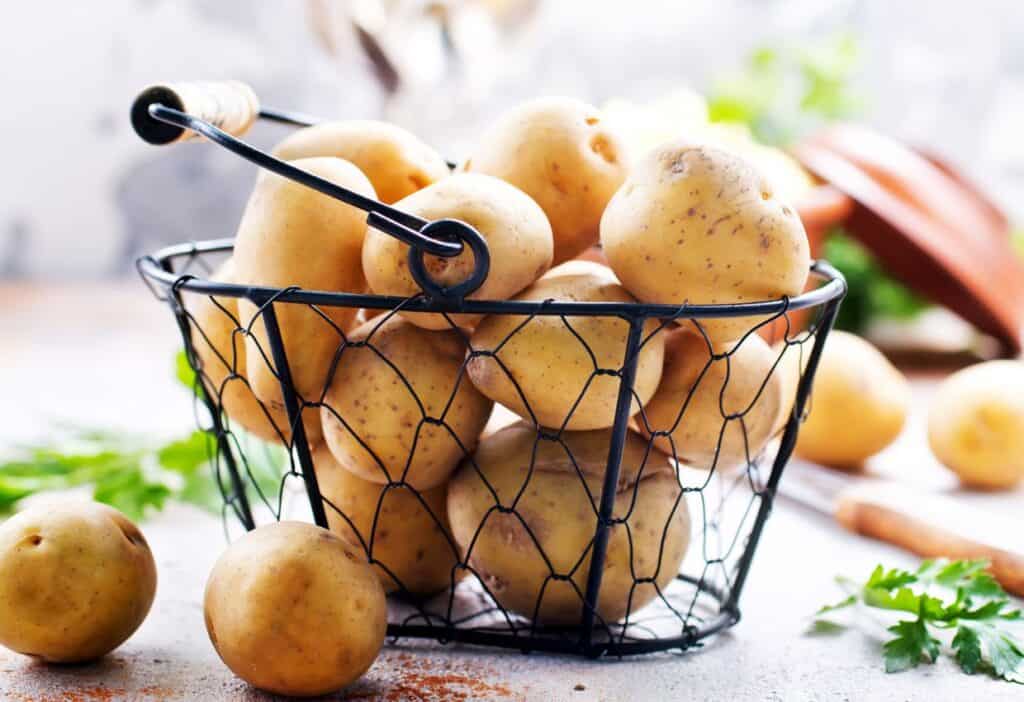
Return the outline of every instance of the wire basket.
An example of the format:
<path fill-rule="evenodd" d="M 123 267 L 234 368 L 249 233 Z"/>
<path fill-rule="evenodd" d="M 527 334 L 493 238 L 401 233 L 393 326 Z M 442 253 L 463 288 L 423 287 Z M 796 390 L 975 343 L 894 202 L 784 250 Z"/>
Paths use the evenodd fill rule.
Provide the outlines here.
<path fill-rule="evenodd" d="M 469 299 L 489 273 L 488 245 L 476 230 L 454 219 L 427 222 L 327 182 L 232 137 L 256 117 L 305 126 L 315 119 L 251 106 L 249 117 L 224 119 L 225 103 L 194 109 L 164 88 L 143 92 L 133 108 L 133 124 L 150 143 L 169 143 L 195 132 L 266 169 L 366 211 L 368 224 L 410 244 L 409 268 L 423 292 L 408 298 L 234 284 L 210 279 L 234 245 L 227 239 L 177 245 L 138 260 L 138 270 L 155 295 L 170 306 L 181 332 L 187 357 L 197 376 L 198 421 L 212 439 L 216 480 L 224 496 L 225 516 L 250 530 L 263 521 L 282 518 L 289 485 L 303 485 L 313 521 L 358 542 L 390 591 L 388 635 L 536 651 L 617 656 L 689 648 L 740 619 L 739 601 L 777 486 L 792 451 L 822 348 L 846 289 L 842 277 L 824 261 L 811 266 L 819 286 L 795 298 L 730 305 L 659 305 L 632 303 Z M 504 355 L 533 325 L 558 330 L 568 342 L 565 353 L 588 368 L 575 396 L 561 397 L 566 416 L 562 422 L 538 421 L 536 390 L 527 391 L 505 363 Z M 650 350 L 673 342 L 681 330 L 704 357 L 690 389 L 678 397 L 678 407 L 654 417 L 639 388 Z M 419 378 L 417 357 L 388 342 L 405 313 L 431 312 L 445 319 L 444 343 L 459 348 L 459 359 L 428 387 Z M 318 392 L 300 391 L 293 382 L 295 343 L 283 339 L 280 318 L 301 310 L 331 342 L 334 354 Z M 486 364 L 518 393 L 517 417 L 499 407 L 483 429 L 490 403 L 474 405 L 473 373 Z M 739 382 L 737 358 L 769 332 L 779 337 L 759 378 L 742 403 L 730 398 L 730 377 Z M 401 389 L 391 417 L 369 426 L 360 403 L 376 396 L 359 391 L 367 370 Z M 431 279 L 423 255 L 455 256 L 468 246 L 477 265 L 468 280 L 448 289 Z M 416 485 L 411 478 L 426 451 L 444 452 L 459 465 L 449 487 Z M 464 313 L 508 318 L 509 332 L 484 349 L 452 317 Z M 322 437 L 328 431 L 345 438 L 350 452 L 369 459 L 381 474 L 371 480 L 354 479 Z M 702 322 L 726 317 L 750 319 L 749 332 L 726 348 L 710 344 Z M 717 407 L 719 423 L 702 455 L 684 437 L 699 405 Z M 601 396 L 613 413 L 606 429 L 575 431 L 572 419 L 591 398 Z M 246 379 L 255 362 L 267 365 L 279 385 L 280 398 L 260 402 Z M 269 486 L 256 468 L 272 450 L 287 464 L 279 480 Z M 776 420 L 753 437 L 756 414 L 771 392 L 777 399 Z M 595 352 L 589 328 L 598 323 L 618 344 Z M 409 439 L 405 456 L 382 452 L 381 435 Z M 359 330 L 336 320 L 358 310 Z M 474 408 L 468 422 L 457 416 L 467 401 Z M 798 309 L 802 326 L 789 318 Z"/>

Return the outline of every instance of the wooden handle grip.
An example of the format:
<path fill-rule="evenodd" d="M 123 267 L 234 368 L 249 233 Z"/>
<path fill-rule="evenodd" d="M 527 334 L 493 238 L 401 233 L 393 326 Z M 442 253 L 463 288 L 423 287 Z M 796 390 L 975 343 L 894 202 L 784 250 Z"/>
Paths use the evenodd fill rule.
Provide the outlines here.
<path fill-rule="evenodd" d="M 897 508 L 891 500 L 854 493 L 844 493 L 837 499 L 836 520 L 850 531 L 894 545 L 926 558 L 973 559 L 987 559 L 991 564 L 989 570 L 993 576 L 1007 591 L 1019 596 L 1024 596 L 1024 553 L 995 545 L 988 539 L 974 539 L 946 528 L 943 524 L 955 525 L 959 529 L 965 522 L 956 518 L 943 503 L 920 495 L 904 496 Z M 1019 532 L 1011 525 L 990 525 L 982 526 L 997 536 L 1005 537 Z M 980 515 L 976 515 L 980 521 L 991 521 Z"/>
<path fill-rule="evenodd" d="M 163 145 L 199 137 L 190 130 L 155 119 L 149 113 L 150 105 L 161 104 L 204 120 L 235 136 L 243 135 L 258 117 L 260 108 L 259 101 L 251 87 L 238 81 L 204 82 L 188 82 L 157 84 L 148 87 L 139 94 L 132 106 L 131 118 L 134 129 L 141 138 L 151 144 Z"/>

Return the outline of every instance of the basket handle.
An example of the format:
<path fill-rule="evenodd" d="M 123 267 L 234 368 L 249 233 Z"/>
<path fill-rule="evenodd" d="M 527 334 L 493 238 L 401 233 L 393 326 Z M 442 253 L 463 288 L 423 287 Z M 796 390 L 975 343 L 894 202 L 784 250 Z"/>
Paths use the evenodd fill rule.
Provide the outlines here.
<path fill-rule="evenodd" d="M 156 119 L 150 112 L 151 105 L 163 105 L 194 116 L 231 135 L 240 136 L 246 133 L 261 113 L 259 100 L 252 88 L 243 82 L 231 80 L 163 83 L 149 86 L 138 95 L 131 108 L 131 121 L 136 132 L 146 143 L 161 145 L 197 138 L 197 134 L 191 130 Z"/>
<path fill-rule="evenodd" d="M 317 120 L 303 115 L 261 108 L 257 97 L 249 86 L 238 81 L 218 82 L 187 82 L 153 85 L 143 90 L 134 101 L 131 111 L 132 124 L 139 136 L 148 143 L 162 145 L 202 136 L 262 168 L 366 212 L 367 224 L 409 245 L 409 269 L 416 283 L 429 297 L 462 300 L 480 287 L 488 275 L 490 260 L 486 241 L 476 229 L 462 221 L 450 219 L 428 221 L 338 185 L 290 163 L 277 158 L 237 138 L 258 118 L 299 125 L 309 125 Z M 460 255 L 468 245 L 474 256 L 474 270 L 467 279 L 454 286 L 444 287 L 432 279 L 424 263 L 424 255 L 451 257 Z"/>

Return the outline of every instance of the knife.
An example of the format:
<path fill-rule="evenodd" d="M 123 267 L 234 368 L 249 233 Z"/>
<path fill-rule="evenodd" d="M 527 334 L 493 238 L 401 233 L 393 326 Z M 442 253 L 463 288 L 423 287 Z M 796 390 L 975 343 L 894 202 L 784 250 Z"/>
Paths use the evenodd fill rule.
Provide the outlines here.
<path fill-rule="evenodd" d="M 833 518 L 849 531 L 890 544 L 925 558 L 984 559 L 990 562 L 989 572 L 1009 592 L 1024 598 L 1024 531 L 1019 522 L 966 506 L 952 499 L 892 481 L 843 473 L 803 462 L 793 457 L 779 483 L 778 492 L 784 497 Z"/>

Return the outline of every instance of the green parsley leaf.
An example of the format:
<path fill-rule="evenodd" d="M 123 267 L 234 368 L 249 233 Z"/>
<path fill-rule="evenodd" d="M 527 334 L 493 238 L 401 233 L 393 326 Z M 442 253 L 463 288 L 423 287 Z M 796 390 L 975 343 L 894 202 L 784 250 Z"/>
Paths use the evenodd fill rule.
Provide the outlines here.
<path fill-rule="evenodd" d="M 940 648 L 940 642 L 930 635 L 923 619 L 920 618 L 912 621 L 902 621 L 887 629 L 898 636 L 884 645 L 885 663 L 886 673 L 899 672 L 916 666 L 923 661 L 932 663 L 937 660 Z"/>
<path fill-rule="evenodd" d="M 956 658 L 964 672 L 968 674 L 975 674 L 982 659 L 980 639 L 973 629 L 968 626 L 960 625 L 952 642 L 952 646 L 956 653 Z"/>
<path fill-rule="evenodd" d="M 836 603 L 830 605 L 826 605 L 820 608 L 814 615 L 817 616 L 849 607 L 857 603 L 858 599 L 856 595 L 851 595 L 846 598 Z"/>

